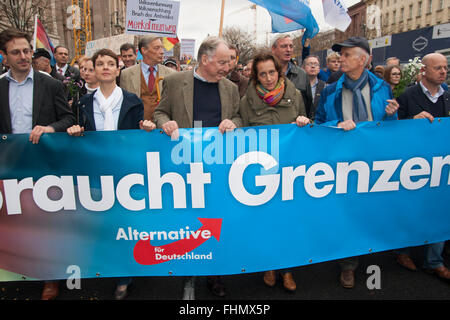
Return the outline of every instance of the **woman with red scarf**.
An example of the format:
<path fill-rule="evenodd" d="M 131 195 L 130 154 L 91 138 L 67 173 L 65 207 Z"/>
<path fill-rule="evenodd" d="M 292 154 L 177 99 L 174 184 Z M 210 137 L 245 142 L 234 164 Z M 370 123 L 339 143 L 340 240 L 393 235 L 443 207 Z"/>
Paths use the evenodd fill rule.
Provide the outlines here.
<path fill-rule="evenodd" d="M 252 67 L 251 80 L 245 96 L 241 99 L 240 106 L 240 112 L 243 122 L 243 127 L 266 125 L 270 125 L 295 123 L 299 126 L 304 126 L 310 123 L 310 119 L 306 117 L 305 105 L 300 91 L 296 89 L 293 83 L 284 76 L 282 72 L 281 66 L 275 57 L 268 51 L 259 52 L 254 58 Z M 279 270 L 282 276 L 284 288 L 290 291 L 296 291 L 296 284 L 291 271 L 287 269 Z M 271 270 L 264 273 L 264 283 L 272 288 L 275 284 L 277 275 L 276 271 Z"/>

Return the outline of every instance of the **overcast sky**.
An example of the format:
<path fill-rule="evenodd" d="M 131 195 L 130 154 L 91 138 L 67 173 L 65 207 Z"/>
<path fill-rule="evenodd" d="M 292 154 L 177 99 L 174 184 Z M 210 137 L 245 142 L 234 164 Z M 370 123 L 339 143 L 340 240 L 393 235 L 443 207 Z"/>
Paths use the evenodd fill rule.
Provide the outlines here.
<path fill-rule="evenodd" d="M 178 31 L 178 38 L 196 39 L 196 51 L 200 43 L 208 34 L 213 35 L 218 35 L 219 31 L 220 17 L 220 12 L 222 0 L 180 0 L 180 9 Z M 234 26 L 239 27 L 248 32 L 253 34 L 255 31 L 255 12 L 249 8 L 254 4 L 246 0 L 225 0 L 224 19 L 224 28 Z M 257 35 L 258 43 L 266 43 L 267 38 L 271 39 L 271 35 L 266 34 L 271 31 L 271 19 L 266 9 L 258 6 L 256 11 L 257 19 Z M 312 12 L 321 30 L 326 30 L 331 28 L 325 23 L 323 17 L 322 0 L 310 0 Z M 360 0 L 342 0 L 347 8 L 356 3 L 360 2 Z"/>

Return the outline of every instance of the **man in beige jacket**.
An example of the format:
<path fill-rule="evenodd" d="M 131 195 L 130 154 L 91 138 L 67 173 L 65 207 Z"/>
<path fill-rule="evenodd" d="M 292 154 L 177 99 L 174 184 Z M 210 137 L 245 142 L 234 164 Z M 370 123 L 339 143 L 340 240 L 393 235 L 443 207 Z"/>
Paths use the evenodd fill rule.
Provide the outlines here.
<path fill-rule="evenodd" d="M 199 66 L 193 70 L 173 74 L 166 77 L 163 82 L 163 89 L 162 98 L 154 114 L 154 120 L 158 127 L 163 129 L 166 134 L 174 138 L 179 137 L 178 128 L 191 128 L 200 121 L 203 127 L 218 127 L 219 131 L 223 133 L 234 129 L 242 125 L 242 121 L 239 115 L 239 105 L 240 99 L 237 86 L 225 77 L 229 73 L 230 53 L 228 43 L 216 37 L 208 37 L 201 45 L 198 52 Z M 226 295 L 225 288 L 219 276 L 207 276 L 207 286 L 213 294 L 222 297 Z M 188 287 L 193 290 L 193 277 L 185 283 L 185 296 Z"/>
<path fill-rule="evenodd" d="M 122 72 L 120 78 L 120 87 L 125 90 L 135 94 L 144 102 L 144 120 L 153 120 L 153 114 L 159 102 L 162 89 L 161 80 L 168 75 L 175 72 L 173 69 L 166 67 L 161 64 L 164 58 L 163 53 L 164 55 L 163 45 L 160 37 L 152 36 L 145 36 L 140 41 L 138 45 L 143 58 L 141 63 L 125 69 Z"/>
<path fill-rule="evenodd" d="M 165 78 L 163 82 L 162 97 L 154 115 L 154 122 L 170 136 L 180 128 L 192 128 L 195 121 L 201 121 L 203 127 L 218 127 L 221 132 L 229 131 L 241 126 L 242 121 L 239 115 L 239 105 L 240 97 L 237 87 L 225 77 L 229 71 L 230 57 L 228 43 L 215 37 L 209 37 L 201 44 L 198 54 L 199 66 L 194 70 L 187 71 L 173 74 Z"/>

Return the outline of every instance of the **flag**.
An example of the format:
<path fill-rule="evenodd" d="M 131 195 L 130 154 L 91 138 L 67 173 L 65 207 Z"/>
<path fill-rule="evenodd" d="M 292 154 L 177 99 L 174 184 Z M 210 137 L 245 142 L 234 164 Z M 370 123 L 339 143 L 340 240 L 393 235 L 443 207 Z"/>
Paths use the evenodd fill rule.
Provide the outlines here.
<path fill-rule="evenodd" d="M 54 65 L 56 62 L 54 58 L 54 47 L 44 27 L 36 15 L 35 18 L 34 44 L 34 50 L 38 49 L 39 48 L 44 48 L 50 53 L 51 57 L 51 65 Z"/>
<path fill-rule="evenodd" d="M 304 40 L 313 38 L 319 31 L 319 27 L 313 15 L 309 6 L 308 0 L 249 0 L 252 2 L 267 9 L 272 17 L 272 32 L 285 32 L 305 28 Z M 277 15 L 275 19 L 273 14 Z"/>
<path fill-rule="evenodd" d="M 331 26 L 334 27 L 343 32 L 345 32 L 351 22 L 351 19 L 347 12 L 347 9 L 343 1 L 337 0 L 322 0 L 324 16 L 325 22 Z"/>
<path fill-rule="evenodd" d="M 171 51 L 173 48 L 175 44 L 179 42 L 179 40 L 176 36 L 176 38 L 172 38 L 164 37 L 162 43 L 163 41 L 163 45 L 166 50 L 167 51 Z"/>

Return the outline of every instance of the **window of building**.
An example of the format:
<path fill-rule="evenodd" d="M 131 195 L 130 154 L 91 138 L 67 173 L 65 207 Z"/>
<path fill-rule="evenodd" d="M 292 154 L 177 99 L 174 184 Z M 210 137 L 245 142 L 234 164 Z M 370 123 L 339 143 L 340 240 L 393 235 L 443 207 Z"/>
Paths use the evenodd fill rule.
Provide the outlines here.
<path fill-rule="evenodd" d="M 393 13 L 392 24 L 395 24 L 396 22 L 396 10 L 394 10 Z"/>
<path fill-rule="evenodd" d="M 432 8 L 433 2 L 432 0 L 428 0 L 428 4 L 427 13 L 431 13 L 432 12 Z"/>
<path fill-rule="evenodd" d="M 409 14 L 408 19 L 412 19 L 413 15 L 413 6 L 412 3 L 409 7 Z"/>
<path fill-rule="evenodd" d="M 403 22 L 404 18 L 404 9 L 403 6 L 400 10 L 400 13 L 399 22 Z"/>
<path fill-rule="evenodd" d="M 422 1 L 419 1 L 418 4 L 417 12 L 417 16 L 420 17 L 422 13 Z"/>
<path fill-rule="evenodd" d="M 389 23 L 389 13 L 386 13 L 385 22 L 386 27 Z"/>

